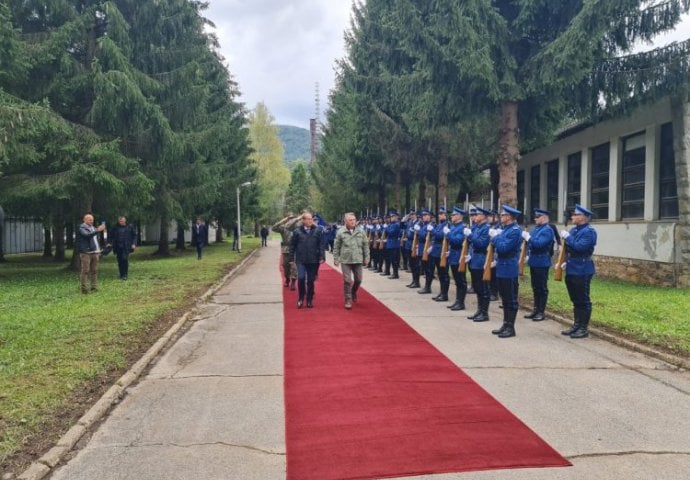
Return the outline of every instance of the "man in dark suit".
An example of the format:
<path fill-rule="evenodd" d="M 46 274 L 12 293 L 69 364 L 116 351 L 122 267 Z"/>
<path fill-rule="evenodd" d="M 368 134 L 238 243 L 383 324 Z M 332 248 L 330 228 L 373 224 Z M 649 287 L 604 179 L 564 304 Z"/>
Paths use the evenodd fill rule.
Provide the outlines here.
<path fill-rule="evenodd" d="M 112 247 L 117 257 L 120 280 L 127 280 L 128 276 L 128 260 L 129 254 L 135 250 L 136 246 L 136 233 L 134 227 L 128 223 L 125 216 L 118 217 L 118 224 L 108 232 L 108 242 Z"/>
<path fill-rule="evenodd" d="M 306 297 L 306 304 L 307 308 L 313 308 L 314 284 L 318 270 L 319 265 L 325 261 L 325 245 L 323 241 L 323 231 L 322 227 L 315 225 L 312 214 L 308 212 L 302 213 L 302 226 L 296 229 L 293 233 L 290 242 L 289 258 L 292 264 L 296 265 L 298 280 L 298 297 L 297 308 L 302 308 Z"/>
<path fill-rule="evenodd" d="M 197 217 L 196 221 L 192 228 L 192 244 L 196 246 L 197 252 L 197 257 L 199 261 L 202 257 L 202 251 L 207 242 L 207 228 L 200 217 Z"/>

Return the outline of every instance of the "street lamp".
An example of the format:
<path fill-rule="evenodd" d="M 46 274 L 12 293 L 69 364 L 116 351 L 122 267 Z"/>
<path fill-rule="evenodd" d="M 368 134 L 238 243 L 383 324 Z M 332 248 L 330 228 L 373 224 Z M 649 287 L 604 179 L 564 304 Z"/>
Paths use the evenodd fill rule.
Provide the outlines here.
<path fill-rule="evenodd" d="M 238 248 L 238 252 L 241 252 L 241 223 L 240 210 L 241 212 L 240 205 L 240 191 L 241 187 L 251 186 L 252 182 L 250 180 L 239 185 L 236 190 L 237 202 L 237 213 L 238 235 L 238 242 L 237 246 Z"/>

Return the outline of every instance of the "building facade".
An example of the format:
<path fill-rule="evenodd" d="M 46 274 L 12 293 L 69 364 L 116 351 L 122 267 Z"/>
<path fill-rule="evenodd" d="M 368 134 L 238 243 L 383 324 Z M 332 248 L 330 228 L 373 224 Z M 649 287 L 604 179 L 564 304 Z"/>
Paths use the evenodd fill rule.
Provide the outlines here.
<path fill-rule="evenodd" d="M 589 126 L 580 126 L 565 132 L 554 143 L 521 156 L 518 169 L 518 200 L 520 206 L 529 210 L 538 207 L 547 208 L 553 212 L 552 221 L 563 225 L 566 219 L 564 213 L 579 202 L 595 212 L 592 221 L 599 234 L 595 255 L 598 272 L 604 276 L 640 283 L 668 286 L 690 287 L 690 106 L 686 100 L 667 98 L 657 103 L 639 108 L 629 116 L 608 120 Z"/>

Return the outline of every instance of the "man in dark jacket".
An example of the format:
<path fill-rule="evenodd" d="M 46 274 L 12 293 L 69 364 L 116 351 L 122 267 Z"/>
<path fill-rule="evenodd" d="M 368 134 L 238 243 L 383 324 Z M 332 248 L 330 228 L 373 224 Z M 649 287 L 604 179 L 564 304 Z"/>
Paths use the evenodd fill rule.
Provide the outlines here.
<path fill-rule="evenodd" d="M 90 287 L 91 291 L 97 291 L 97 275 L 101 249 L 97 237 L 100 232 L 104 231 L 106 227 L 104 222 L 97 227 L 93 227 L 94 217 L 90 214 L 86 214 L 83 219 L 83 223 L 79 227 L 76 239 L 76 247 L 80 257 L 81 268 L 80 271 L 80 284 L 82 293 L 88 294 L 88 287 L 87 280 L 90 280 Z"/>
<path fill-rule="evenodd" d="M 295 264 L 297 268 L 298 280 L 298 297 L 297 308 L 302 308 L 306 296 L 306 304 L 307 308 L 313 308 L 314 287 L 314 283 L 318 270 L 319 265 L 325 261 L 325 246 L 323 240 L 323 229 L 315 225 L 312 214 L 308 212 L 302 213 L 302 221 L 303 225 L 294 231 L 291 238 L 289 256 L 291 263 Z"/>
<path fill-rule="evenodd" d="M 207 227 L 199 216 L 192 228 L 192 239 L 191 243 L 196 246 L 198 260 L 201 260 L 202 256 L 202 251 L 207 242 Z"/>
<path fill-rule="evenodd" d="M 118 217 L 118 223 L 108 234 L 108 242 L 112 247 L 117 257 L 120 280 L 127 280 L 128 276 L 128 260 L 129 254 L 135 250 L 136 246 L 136 233 L 134 227 L 128 224 L 125 216 Z"/>

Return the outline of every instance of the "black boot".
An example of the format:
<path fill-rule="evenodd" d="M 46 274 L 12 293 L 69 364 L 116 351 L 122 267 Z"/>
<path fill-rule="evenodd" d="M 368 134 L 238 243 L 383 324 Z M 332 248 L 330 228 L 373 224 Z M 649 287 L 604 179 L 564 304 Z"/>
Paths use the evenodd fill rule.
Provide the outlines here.
<path fill-rule="evenodd" d="M 480 314 L 473 319 L 474 322 L 484 322 L 490 320 L 488 313 L 490 299 L 480 299 Z"/>
<path fill-rule="evenodd" d="M 427 280 L 426 279 L 424 288 L 423 288 L 417 292 L 420 294 L 428 294 L 432 293 L 431 288 L 431 281 Z"/>
<path fill-rule="evenodd" d="M 537 316 L 538 310 L 538 296 L 535 295 L 534 300 L 534 304 L 532 312 L 523 316 L 523 318 L 528 319 L 533 319 L 536 314 Z"/>
<path fill-rule="evenodd" d="M 579 338 L 585 338 L 589 336 L 588 330 L 588 326 L 590 319 L 591 315 L 591 311 L 581 310 L 580 322 L 576 330 L 570 334 L 570 338 L 578 339 Z"/>
<path fill-rule="evenodd" d="M 389 276 L 389 279 L 399 279 L 399 275 L 398 270 L 397 268 L 393 267 L 393 274 Z"/>
<path fill-rule="evenodd" d="M 508 321 L 507 311 L 505 309 L 503 312 L 503 322 L 501 326 L 497 329 L 492 330 L 491 333 L 495 335 L 498 335 L 503 333 L 508 327 L 509 326 Z"/>
<path fill-rule="evenodd" d="M 545 320 L 545 314 L 544 316 L 546 301 L 546 297 L 542 296 L 538 296 L 540 297 L 535 298 L 535 307 L 536 311 L 532 317 L 532 321 L 541 321 Z"/>
<path fill-rule="evenodd" d="M 497 334 L 499 338 L 508 338 L 516 336 L 516 333 L 514 328 L 515 320 L 517 314 L 517 310 L 505 309 L 507 324 L 503 331 Z"/>
<path fill-rule="evenodd" d="M 574 308 L 573 312 L 574 318 L 574 325 L 569 328 L 565 330 L 561 331 L 561 334 L 565 336 L 569 336 L 573 333 L 579 329 L 580 320 L 580 316 L 581 314 L 579 309 L 575 308 Z"/>

